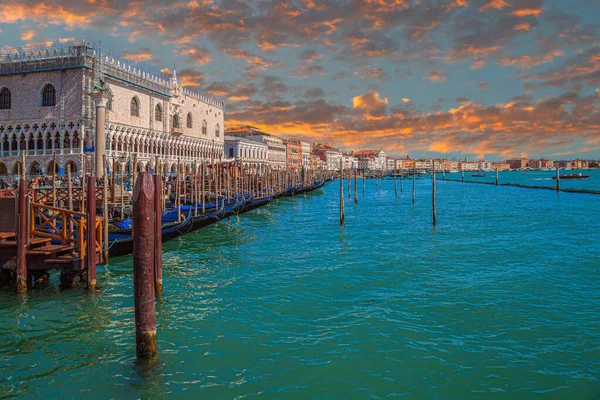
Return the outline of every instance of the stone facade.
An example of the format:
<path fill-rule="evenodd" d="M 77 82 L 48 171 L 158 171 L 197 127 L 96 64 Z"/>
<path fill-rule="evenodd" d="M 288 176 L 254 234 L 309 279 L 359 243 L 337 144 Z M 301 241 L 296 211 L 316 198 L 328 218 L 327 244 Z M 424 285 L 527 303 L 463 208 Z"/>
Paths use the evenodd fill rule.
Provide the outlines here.
<path fill-rule="evenodd" d="M 258 128 L 246 125 L 246 126 L 233 127 L 226 130 L 226 135 L 233 137 L 240 137 L 266 144 L 268 148 L 268 156 L 269 166 L 274 169 L 281 170 L 285 170 L 287 162 L 286 147 L 284 140 L 278 137 L 259 130 Z"/>
<path fill-rule="evenodd" d="M 302 148 L 301 141 L 294 138 L 290 138 L 285 141 L 286 146 L 287 162 L 287 169 L 298 169 L 302 168 Z"/>
<path fill-rule="evenodd" d="M 95 106 L 90 94 L 94 80 L 100 70 L 107 89 L 112 96 L 106 111 L 106 152 L 110 170 L 119 171 L 137 155 L 139 171 L 149 169 L 158 157 L 163 168 L 171 171 L 179 160 L 187 166 L 201 160 L 222 159 L 224 146 L 224 104 L 182 88 L 176 74 L 171 77 L 147 74 L 115 58 L 103 57 L 101 68 L 100 57 L 86 42 L 35 51 L 22 50 L 18 55 L 0 54 L 0 91 L 6 87 L 11 93 L 11 108 L 0 110 L 0 174 L 17 171 L 22 150 L 26 150 L 27 172 L 48 173 L 51 169 L 55 151 L 58 168 L 64 168 L 69 161 L 73 171 L 80 171 L 84 160 L 84 145 L 94 145 Z M 42 90 L 51 84 L 55 92 L 55 105 L 42 107 Z"/>
<path fill-rule="evenodd" d="M 225 139 L 225 155 L 229 158 L 239 161 L 243 164 L 268 164 L 268 147 L 266 144 L 253 140 L 238 137 L 226 136 Z"/>

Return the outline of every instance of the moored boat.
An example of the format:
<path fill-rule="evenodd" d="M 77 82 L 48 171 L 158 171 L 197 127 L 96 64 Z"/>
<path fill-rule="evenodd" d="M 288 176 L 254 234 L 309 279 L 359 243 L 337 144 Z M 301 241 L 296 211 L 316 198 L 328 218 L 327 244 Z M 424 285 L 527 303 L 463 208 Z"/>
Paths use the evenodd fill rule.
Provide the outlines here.
<path fill-rule="evenodd" d="M 579 173 L 575 174 L 571 174 L 559 175 L 560 180 L 567 179 L 571 180 L 576 179 L 585 180 L 590 178 L 590 176 L 588 175 L 583 175 L 582 173 Z M 554 176 L 551 178 L 556 180 L 557 178 L 558 177 Z"/>

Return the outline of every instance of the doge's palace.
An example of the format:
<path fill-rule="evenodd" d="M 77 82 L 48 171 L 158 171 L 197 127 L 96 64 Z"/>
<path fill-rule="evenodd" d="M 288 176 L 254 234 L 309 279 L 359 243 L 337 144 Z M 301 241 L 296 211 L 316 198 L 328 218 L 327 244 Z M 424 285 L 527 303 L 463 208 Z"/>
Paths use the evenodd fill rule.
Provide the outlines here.
<path fill-rule="evenodd" d="M 115 57 L 107 56 L 86 42 L 80 42 L 41 48 L 26 48 L 0 52 L 0 175 L 11 175 L 17 173 L 20 167 L 22 150 L 26 155 L 26 172 L 32 175 L 63 171 L 68 164 L 74 173 L 79 173 L 86 158 L 83 147 L 96 146 L 96 104 L 94 97 L 94 84 L 101 75 L 106 93 L 105 151 L 110 170 L 119 173 L 136 158 L 138 171 L 151 169 L 157 156 L 164 170 L 173 171 L 178 161 L 188 167 L 202 160 L 207 161 L 223 157 L 224 139 L 224 103 L 182 88 L 175 70 L 172 76 L 147 73 Z"/>

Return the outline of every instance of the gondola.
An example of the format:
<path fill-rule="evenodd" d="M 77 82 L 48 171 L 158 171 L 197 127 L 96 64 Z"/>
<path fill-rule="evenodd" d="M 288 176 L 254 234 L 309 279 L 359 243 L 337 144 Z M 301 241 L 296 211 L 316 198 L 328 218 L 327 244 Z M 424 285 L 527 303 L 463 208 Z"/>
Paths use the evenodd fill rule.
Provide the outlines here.
<path fill-rule="evenodd" d="M 119 256 L 133 253 L 133 238 L 131 230 L 120 230 L 109 232 L 108 236 L 109 256 Z M 187 233 L 192 230 L 193 224 L 192 216 L 188 213 L 186 219 L 178 223 L 172 222 L 163 225 L 162 230 L 162 241 L 163 243 Z"/>
<path fill-rule="evenodd" d="M 269 196 L 264 196 L 266 197 L 258 198 L 254 198 L 251 204 L 245 207 L 244 211 L 243 212 L 245 213 L 264 206 L 270 203 L 273 197 Z"/>

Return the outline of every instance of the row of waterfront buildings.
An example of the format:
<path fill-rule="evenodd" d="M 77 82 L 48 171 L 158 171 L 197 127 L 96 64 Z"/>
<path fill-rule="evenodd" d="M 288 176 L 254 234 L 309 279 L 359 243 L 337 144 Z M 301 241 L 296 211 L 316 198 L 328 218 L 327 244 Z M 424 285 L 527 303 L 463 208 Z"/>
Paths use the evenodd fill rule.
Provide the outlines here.
<path fill-rule="evenodd" d="M 436 169 L 450 171 L 498 170 L 532 168 L 550 169 L 554 166 L 553 161 L 517 159 L 504 162 L 435 160 L 388 157 L 383 149 L 345 152 L 322 143 L 313 143 L 293 137 L 282 138 L 248 125 L 225 129 L 225 104 L 182 87 L 175 71 L 170 75 L 155 74 L 142 70 L 115 56 L 104 54 L 101 48 L 86 42 L 78 42 L 45 47 L 0 50 L 0 175 L 17 174 L 23 167 L 28 174 L 64 173 L 68 166 L 73 173 L 79 173 L 84 168 L 94 168 L 105 159 L 107 169 L 118 174 L 135 167 L 139 171 L 152 169 L 157 161 L 163 171 L 175 171 L 179 163 L 188 168 L 199 162 L 238 161 L 244 164 L 263 165 L 276 169 L 313 169 L 336 170 L 340 168 L 367 171 L 411 170 L 431 170 L 435 161 Z M 588 168 L 587 161 L 576 160 L 558 164 L 564 168 Z"/>

